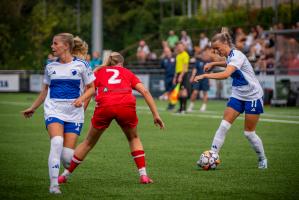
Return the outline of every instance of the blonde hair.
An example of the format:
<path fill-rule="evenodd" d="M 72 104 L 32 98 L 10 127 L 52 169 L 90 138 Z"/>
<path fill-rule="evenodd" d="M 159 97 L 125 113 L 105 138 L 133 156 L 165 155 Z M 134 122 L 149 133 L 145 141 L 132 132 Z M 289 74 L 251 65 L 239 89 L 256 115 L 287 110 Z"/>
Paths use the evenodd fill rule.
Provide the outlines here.
<path fill-rule="evenodd" d="M 88 47 L 87 43 L 80 38 L 81 37 L 76 36 L 74 39 L 74 46 L 72 50 L 72 55 L 85 60 L 88 52 Z"/>
<path fill-rule="evenodd" d="M 222 43 L 227 43 L 230 47 L 234 47 L 234 45 L 232 41 L 232 39 L 229 33 L 229 31 L 227 27 L 222 27 L 221 32 L 222 33 L 219 33 L 213 36 L 212 40 L 210 41 L 213 43 L 217 41 L 224 42 Z"/>
<path fill-rule="evenodd" d="M 122 64 L 124 63 L 124 59 L 122 55 L 120 53 L 116 52 L 111 52 L 104 60 L 103 64 L 100 66 L 95 68 L 94 71 L 94 72 L 101 68 L 101 67 L 106 66 L 116 66 L 118 64 Z"/>
<path fill-rule="evenodd" d="M 54 37 L 58 36 L 61 38 L 62 42 L 68 44 L 69 46 L 69 50 L 72 55 L 78 57 L 82 59 L 85 59 L 88 51 L 88 46 L 86 42 L 81 39 L 81 38 L 77 36 L 75 37 L 70 33 L 58 33 L 60 34 L 56 34 Z"/>

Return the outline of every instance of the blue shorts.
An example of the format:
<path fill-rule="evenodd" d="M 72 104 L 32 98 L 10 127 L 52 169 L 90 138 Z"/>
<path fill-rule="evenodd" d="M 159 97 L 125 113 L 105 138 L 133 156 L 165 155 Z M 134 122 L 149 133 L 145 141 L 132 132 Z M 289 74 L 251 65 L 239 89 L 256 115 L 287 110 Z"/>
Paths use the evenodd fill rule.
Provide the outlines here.
<path fill-rule="evenodd" d="M 170 78 L 166 78 L 165 81 L 165 88 L 167 92 L 169 92 L 173 90 L 173 79 L 171 76 Z"/>
<path fill-rule="evenodd" d="M 195 90 L 204 91 L 208 91 L 209 89 L 209 80 L 205 78 L 206 79 L 203 79 L 198 82 L 192 84 L 192 88 Z"/>
<path fill-rule="evenodd" d="M 263 113 L 263 100 L 261 99 L 259 99 L 251 101 L 244 101 L 237 99 L 233 97 L 230 97 L 229 102 L 228 100 L 227 106 L 232 108 L 240 113 L 243 113 L 245 110 L 245 114 L 259 114 Z"/>
<path fill-rule="evenodd" d="M 81 129 L 82 131 L 83 123 L 77 123 L 67 122 L 62 120 L 58 118 L 52 117 L 50 117 L 45 120 L 46 128 L 47 128 L 49 124 L 54 123 L 59 123 L 63 125 L 64 127 L 64 133 L 74 133 L 78 135 L 80 135 Z"/>

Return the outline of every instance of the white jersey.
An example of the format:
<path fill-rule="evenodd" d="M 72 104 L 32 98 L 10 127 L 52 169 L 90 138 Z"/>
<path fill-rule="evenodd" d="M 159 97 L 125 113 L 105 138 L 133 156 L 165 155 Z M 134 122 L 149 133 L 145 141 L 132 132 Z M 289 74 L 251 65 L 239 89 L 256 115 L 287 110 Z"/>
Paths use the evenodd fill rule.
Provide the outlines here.
<path fill-rule="evenodd" d="M 233 78 L 232 85 L 232 94 L 231 96 L 237 99 L 245 101 L 249 101 L 256 100 L 262 98 L 263 95 L 263 91 L 261 86 L 254 73 L 253 68 L 245 55 L 241 52 L 237 50 L 233 49 L 228 56 L 226 61 L 227 65 L 231 65 L 235 67 L 237 67 L 236 68 L 235 72 L 231 74 L 232 80 Z"/>
<path fill-rule="evenodd" d="M 95 80 L 93 73 L 89 64 L 85 61 L 75 57 L 70 63 L 63 64 L 57 61 L 52 62 L 48 64 L 45 69 L 44 78 L 43 83 L 49 85 L 48 93 L 44 103 L 44 116 L 46 120 L 50 117 L 55 117 L 67 122 L 82 123 L 84 122 L 84 110 L 83 106 L 78 108 L 71 104 L 73 101 L 83 94 L 84 90 L 84 86 L 91 83 Z"/>

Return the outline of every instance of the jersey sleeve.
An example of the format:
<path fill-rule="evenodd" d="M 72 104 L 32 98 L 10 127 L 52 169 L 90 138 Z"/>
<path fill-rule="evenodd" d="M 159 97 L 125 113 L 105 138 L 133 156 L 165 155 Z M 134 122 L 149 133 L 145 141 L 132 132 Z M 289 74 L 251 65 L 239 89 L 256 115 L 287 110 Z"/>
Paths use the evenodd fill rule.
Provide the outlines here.
<path fill-rule="evenodd" d="M 47 66 L 46 65 L 44 72 L 43 83 L 47 85 L 50 85 L 50 76 L 49 75 Z"/>
<path fill-rule="evenodd" d="M 236 51 L 234 51 L 234 55 L 232 55 L 229 59 L 229 63 L 228 61 L 227 65 L 231 65 L 237 68 L 238 69 L 240 69 L 242 66 L 245 60 L 245 56 L 242 56 L 242 54 Z"/>
<path fill-rule="evenodd" d="M 134 88 L 135 88 L 135 86 L 139 83 L 141 83 L 140 79 L 134 74 L 131 72 L 130 71 L 131 76 L 130 81 L 131 79 L 131 87 Z"/>
<path fill-rule="evenodd" d="M 95 77 L 93 72 L 89 64 L 87 66 L 86 64 L 83 68 L 82 78 L 83 78 L 84 85 L 87 85 L 91 83 L 95 80 Z"/>

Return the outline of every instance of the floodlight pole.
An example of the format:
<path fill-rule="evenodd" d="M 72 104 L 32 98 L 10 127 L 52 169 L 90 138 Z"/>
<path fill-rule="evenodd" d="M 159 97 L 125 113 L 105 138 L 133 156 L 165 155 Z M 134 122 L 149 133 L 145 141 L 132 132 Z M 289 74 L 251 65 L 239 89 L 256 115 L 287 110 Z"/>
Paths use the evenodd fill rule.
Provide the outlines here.
<path fill-rule="evenodd" d="M 102 53 L 103 45 L 103 38 L 102 19 L 102 0 L 93 0 L 92 3 L 92 45 L 92 51 L 98 51 Z"/>

